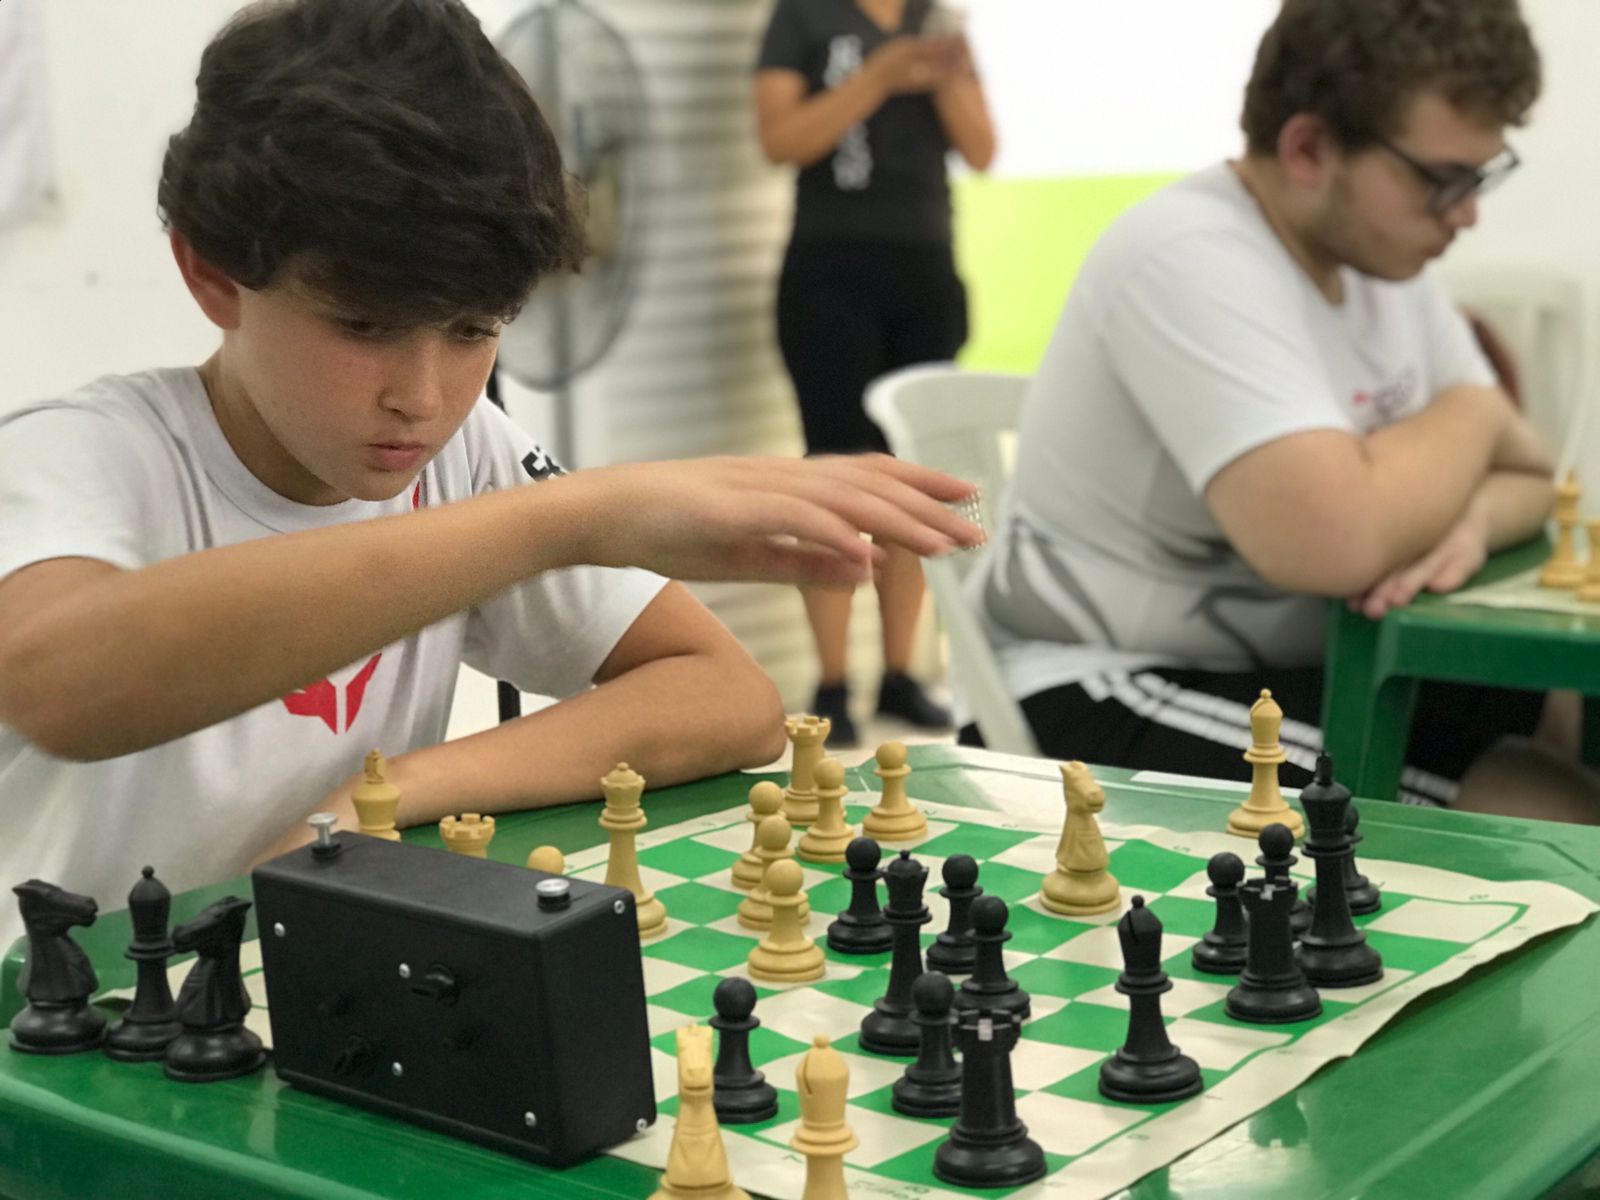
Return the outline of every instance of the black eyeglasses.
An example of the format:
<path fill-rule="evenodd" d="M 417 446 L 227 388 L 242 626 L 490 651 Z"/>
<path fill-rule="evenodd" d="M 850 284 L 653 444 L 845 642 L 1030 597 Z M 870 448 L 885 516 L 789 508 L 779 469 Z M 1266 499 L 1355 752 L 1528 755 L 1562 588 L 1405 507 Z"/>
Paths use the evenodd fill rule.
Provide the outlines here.
<path fill-rule="evenodd" d="M 1489 163 L 1480 167 L 1458 164 L 1440 166 L 1423 163 L 1383 138 L 1376 138 L 1376 143 L 1407 165 L 1430 189 L 1428 208 L 1435 215 L 1441 215 L 1471 197 L 1484 194 L 1501 184 L 1520 163 L 1519 157 L 1509 145 Z"/>

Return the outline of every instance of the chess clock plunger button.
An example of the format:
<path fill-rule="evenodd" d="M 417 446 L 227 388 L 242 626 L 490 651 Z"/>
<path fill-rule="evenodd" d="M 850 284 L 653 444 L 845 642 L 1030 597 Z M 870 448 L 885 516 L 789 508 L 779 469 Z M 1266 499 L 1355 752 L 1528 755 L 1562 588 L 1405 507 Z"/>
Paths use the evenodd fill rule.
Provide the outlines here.
<path fill-rule="evenodd" d="M 567 880 L 558 877 L 539 881 L 536 886 L 539 908 L 545 910 L 557 910 L 567 908 L 570 903 L 570 885 Z"/>

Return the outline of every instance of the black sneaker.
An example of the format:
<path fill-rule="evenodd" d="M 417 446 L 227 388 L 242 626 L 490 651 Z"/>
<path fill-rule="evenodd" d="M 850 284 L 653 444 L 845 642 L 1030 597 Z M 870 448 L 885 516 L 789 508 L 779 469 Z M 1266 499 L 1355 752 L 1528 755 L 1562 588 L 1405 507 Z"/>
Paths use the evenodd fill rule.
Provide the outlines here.
<path fill-rule="evenodd" d="M 827 742 L 828 748 L 854 748 L 859 742 L 858 733 L 848 710 L 848 690 L 845 684 L 818 686 L 811 711 L 812 715 L 830 720 L 831 729 Z"/>
<path fill-rule="evenodd" d="M 951 725 L 951 713 L 930 699 L 920 684 L 909 675 L 899 672 L 888 672 L 883 677 L 877 707 L 878 715 L 898 718 L 922 729 L 948 729 Z"/>

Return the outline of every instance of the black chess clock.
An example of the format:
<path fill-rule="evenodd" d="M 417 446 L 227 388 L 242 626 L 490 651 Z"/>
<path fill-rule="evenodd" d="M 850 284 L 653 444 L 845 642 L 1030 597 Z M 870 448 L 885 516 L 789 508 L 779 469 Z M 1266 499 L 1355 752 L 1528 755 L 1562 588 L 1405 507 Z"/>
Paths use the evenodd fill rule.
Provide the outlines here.
<path fill-rule="evenodd" d="M 576 1163 L 640 1131 L 655 1120 L 642 966 L 633 897 L 624 889 L 346 832 L 261 865 L 252 877 L 277 1072 L 289 1083 L 557 1167 Z"/>

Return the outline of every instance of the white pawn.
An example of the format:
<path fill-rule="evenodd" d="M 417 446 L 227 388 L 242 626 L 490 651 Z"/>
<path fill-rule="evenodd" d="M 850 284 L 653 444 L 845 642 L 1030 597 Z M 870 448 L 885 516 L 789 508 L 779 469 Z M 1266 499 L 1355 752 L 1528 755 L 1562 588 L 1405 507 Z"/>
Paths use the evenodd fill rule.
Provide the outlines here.
<path fill-rule="evenodd" d="M 541 845 L 530 852 L 526 864 L 528 868 L 541 871 L 553 875 L 565 875 L 565 861 L 562 852 L 554 845 Z"/>
<path fill-rule="evenodd" d="M 750 976 L 761 981 L 786 983 L 811 981 L 822 977 L 825 970 L 825 956 L 813 939 L 804 933 L 800 907 L 807 901 L 802 892 L 803 870 L 792 858 L 774 862 L 768 869 L 764 881 L 772 911 L 770 931 L 748 955 L 747 965 Z"/>
<path fill-rule="evenodd" d="M 768 817 L 779 814 L 784 802 L 784 792 L 775 782 L 763 781 L 755 784 L 749 792 L 750 811 L 746 818 L 752 825 L 751 848 L 742 853 L 732 868 L 732 882 L 735 887 L 748 890 L 759 885 L 766 866 L 758 851 L 759 825 Z"/>
<path fill-rule="evenodd" d="M 869 812 L 863 821 L 862 834 L 880 842 L 906 842 L 922 837 L 927 831 L 927 818 L 909 802 L 906 783 L 911 770 L 907 764 L 907 749 L 903 743 L 892 741 L 881 744 L 876 755 L 877 767 L 875 771 L 882 781 L 880 804 Z"/>
<path fill-rule="evenodd" d="M 818 808 L 817 821 L 800 837 L 796 853 L 801 860 L 820 863 L 841 863 L 845 861 L 845 850 L 856 835 L 856 829 L 844 822 L 844 799 L 848 792 L 843 782 L 844 768 L 835 758 L 823 758 L 816 766 L 814 774 Z"/>
<path fill-rule="evenodd" d="M 750 929 L 764 931 L 770 927 L 772 919 L 772 908 L 766 883 L 766 874 L 773 863 L 793 858 L 790 841 L 792 831 L 789 822 L 779 814 L 763 819 L 757 829 L 757 853 L 763 862 L 763 879 L 740 904 L 737 913 L 738 923 Z M 800 917 L 801 921 L 809 920 L 810 910 L 809 903 L 803 895 Z"/>

